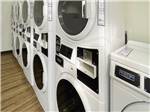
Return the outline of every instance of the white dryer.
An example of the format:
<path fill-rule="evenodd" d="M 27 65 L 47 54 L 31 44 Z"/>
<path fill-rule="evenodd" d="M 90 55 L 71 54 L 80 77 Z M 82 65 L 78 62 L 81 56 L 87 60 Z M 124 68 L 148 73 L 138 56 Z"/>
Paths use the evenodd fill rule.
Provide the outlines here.
<path fill-rule="evenodd" d="M 12 52 L 15 57 L 16 57 L 15 54 L 15 37 L 16 39 L 15 34 L 15 4 L 14 1 L 11 7 L 11 30 L 12 44 Z"/>
<path fill-rule="evenodd" d="M 70 42 L 73 42 L 81 46 L 85 46 L 89 47 L 94 46 L 95 47 L 101 46 L 105 46 L 105 44 L 111 45 L 115 48 L 112 49 L 115 49 L 124 43 L 124 33 L 125 29 L 124 18 L 124 12 L 123 14 L 124 8 L 123 9 L 124 5 L 122 2 L 113 2 L 110 0 L 60 0 L 56 0 L 58 1 L 57 8 L 57 36 L 62 37 L 60 38 L 65 39 Z"/>
<path fill-rule="evenodd" d="M 21 6 L 22 2 L 23 1 L 16 1 L 15 4 L 15 19 L 16 23 L 15 27 L 16 25 L 15 30 L 16 34 L 17 33 L 19 37 L 22 37 L 22 19 L 21 21 L 22 18 L 21 17 L 22 13 L 21 15 L 22 8 L 22 4 Z"/>
<path fill-rule="evenodd" d="M 111 112 L 150 112 L 150 58 L 150 53 L 149 55 L 150 49 L 150 45 L 145 43 L 130 41 L 127 45 L 113 53 L 112 52 L 111 59 L 111 68 L 110 72 L 111 78 L 111 103 L 110 101 L 111 107 Z"/>
<path fill-rule="evenodd" d="M 26 29 L 28 33 L 32 33 L 31 32 L 32 23 L 31 25 L 32 17 L 32 11 L 31 13 L 32 7 L 32 2 L 28 0 L 24 0 L 22 3 L 22 14 L 21 12 L 22 16 L 22 20 L 21 18 L 23 26 L 21 27 L 23 27 L 22 31 L 23 31 L 24 34 Z"/>
<path fill-rule="evenodd" d="M 19 3 L 15 1 L 14 4 L 14 30 L 18 35 L 19 31 L 18 32 L 19 29 L 19 24 L 18 26 L 19 18 Z"/>
<path fill-rule="evenodd" d="M 17 10 L 16 17 L 17 20 L 16 25 L 18 29 L 17 33 L 21 36 L 22 36 L 23 25 L 22 20 L 22 1 L 16 1 L 16 6 Z"/>
<path fill-rule="evenodd" d="M 44 47 L 46 50 L 48 47 L 48 37 L 49 29 L 53 28 L 50 25 L 49 27 L 49 22 L 53 21 L 52 20 L 52 2 L 48 0 L 34 0 L 32 1 L 33 7 L 31 13 L 32 11 L 33 15 L 32 13 L 33 17 L 32 21 L 34 33 L 34 39 L 38 41 L 39 41 L 40 45 Z"/>
<path fill-rule="evenodd" d="M 52 19 L 51 10 L 52 12 L 51 8 L 48 7 L 52 7 L 52 2 L 48 0 L 32 0 L 33 6 L 33 8 L 31 12 L 33 13 L 33 25 L 37 33 L 47 33 L 48 31 L 48 23 L 49 19 L 51 21 Z"/>
<path fill-rule="evenodd" d="M 14 1 L 11 7 L 11 30 L 14 31 L 15 27 L 15 3 Z"/>
<path fill-rule="evenodd" d="M 109 56 L 110 52 L 119 47 L 123 46 L 124 42 L 124 34 L 125 30 L 124 25 L 124 10 L 122 2 L 110 2 L 110 0 L 58 0 L 57 7 L 57 20 L 56 39 L 57 45 L 56 43 L 57 55 L 61 56 L 65 59 L 71 61 L 76 67 L 77 74 L 77 79 L 87 87 L 95 96 L 100 101 L 98 105 L 99 105 L 100 109 L 96 111 L 108 111 L 109 107 L 109 78 L 108 74 L 109 62 Z M 84 79 L 87 79 L 95 85 L 95 87 L 90 87 Z M 93 57 L 98 56 L 98 59 Z M 93 88 L 98 88 L 94 91 Z"/>

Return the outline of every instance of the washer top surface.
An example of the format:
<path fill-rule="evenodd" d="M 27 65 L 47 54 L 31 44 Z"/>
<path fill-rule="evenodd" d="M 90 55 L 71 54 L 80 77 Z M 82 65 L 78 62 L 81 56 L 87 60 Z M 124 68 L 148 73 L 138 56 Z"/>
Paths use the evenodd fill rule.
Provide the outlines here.
<path fill-rule="evenodd" d="M 121 48 L 115 52 L 111 54 L 111 56 L 112 60 L 113 60 L 126 65 L 141 71 L 149 75 L 150 75 L 150 44 L 143 43 L 141 42 L 129 41 L 127 45 Z"/>

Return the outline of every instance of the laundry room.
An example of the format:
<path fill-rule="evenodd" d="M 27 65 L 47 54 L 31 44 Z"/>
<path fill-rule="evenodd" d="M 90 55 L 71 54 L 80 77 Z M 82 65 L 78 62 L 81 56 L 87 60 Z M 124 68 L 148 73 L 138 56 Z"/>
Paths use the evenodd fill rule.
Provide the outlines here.
<path fill-rule="evenodd" d="M 0 0 L 0 65 L 0 86 L 0 92 L 1 112 L 150 112 L 150 0 Z"/>

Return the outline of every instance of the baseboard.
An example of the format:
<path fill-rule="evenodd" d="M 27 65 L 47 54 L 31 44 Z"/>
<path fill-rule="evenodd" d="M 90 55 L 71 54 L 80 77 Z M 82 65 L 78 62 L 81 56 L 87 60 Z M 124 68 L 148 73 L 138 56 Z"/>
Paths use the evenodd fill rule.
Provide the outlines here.
<path fill-rule="evenodd" d="M 12 50 L 7 50 L 9 51 L 2 51 L 0 52 L 1 54 L 8 53 L 12 53 Z"/>

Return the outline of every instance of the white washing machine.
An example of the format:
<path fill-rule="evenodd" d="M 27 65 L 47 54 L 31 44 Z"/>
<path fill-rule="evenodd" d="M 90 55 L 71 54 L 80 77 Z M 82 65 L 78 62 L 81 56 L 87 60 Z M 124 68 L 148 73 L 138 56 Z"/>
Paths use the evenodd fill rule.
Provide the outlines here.
<path fill-rule="evenodd" d="M 31 62 L 32 60 L 31 59 L 33 52 L 31 45 L 32 47 L 32 38 L 31 34 L 33 34 L 29 32 L 28 33 L 27 28 L 23 36 L 23 43 L 21 47 L 21 53 L 22 65 L 24 73 L 27 79 L 32 86 L 33 86 L 34 82 L 32 81 L 34 80 L 33 77 L 31 70 L 32 70 Z"/>
<path fill-rule="evenodd" d="M 21 55 L 22 51 L 21 52 L 22 49 L 21 48 L 23 44 L 23 40 L 22 37 L 21 37 L 17 34 L 15 34 L 15 55 L 17 60 L 21 67 L 22 67 L 22 53 Z"/>
<path fill-rule="evenodd" d="M 16 34 L 13 30 L 11 33 L 12 39 L 12 52 L 15 58 L 16 58 L 16 52 L 15 45 L 16 47 L 15 43 L 16 39 Z"/>
<path fill-rule="evenodd" d="M 40 103 L 45 111 L 48 110 L 48 74 L 49 76 L 48 71 L 48 49 L 44 51 L 43 52 L 43 48 L 38 44 L 39 43 L 34 41 L 33 46 L 30 48 L 34 51 L 31 52 L 33 52 L 31 60 L 31 74 L 33 75 L 34 79 L 34 83 L 33 88 L 35 92 Z"/>
<path fill-rule="evenodd" d="M 150 58 L 150 44 L 147 44 L 138 42 L 130 41 L 127 45 L 113 53 L 112 52 L 111 59 L 111 68 L 110 72 L 111 78 L 111 104 L 111 112 L 150 112 Z"/>
<path fill-rule="evenodd" d="M 112 2 L 109 0 L 92 0 L 94 1 L 88 0 L 58 0 L 57 7 L 57 21 L 56 38 L 57 46 L 56 44 L 57 51 L 57 55 L 62 57 L 67 60 L 71 61 L 77 68 L 77 76 L 78 80 L 86 86 L 95 96 L 100 102 L 95 107 L 98 105 L 100 107 L 98 111 L 109 111 L 109 78 L 108 74 L 109 62 L 109 57 L 110 52 L 120 47 L 124 44 L 124 34 L 125 30 L 124 26 L 124 7 L 123 9 L 124 4 L 121 2 Z M 89 87 L 83 79 L 89 79 L 97 89 L 93 90 L 94 87 Z M 78 78 L 81 76 L 86 76 L 83 78 Z M 93 57 L 98 56 L 97 60 Z"/>
<path fill-rule="evenodd" d="M 94 81 L 93 82 L 89 82 L 92 80 L 86 76 L 83 75 L 85 74 L 77 74 L 77 70 L 76 65 L 70 62 L 72 61 L 67 60 L 61 56 L 57 55 L 56 58 L 56 96 L 56 102 L 57 104 L 56 111 L 63 112 L 61 111 L 74 112 L 79 112 L 96 111 L 100 110 L 100 102 L 99 98 L 95 95 L 98 90 L 97 85 Z M 94 90 L 92 92 L 88 87 L 90 87 Z M 83 82 L 79 81 L 82 80 Z M 95 83 L 96 85 L 94 85 Z M 94 91 L 96 92 L 93 92 Z"/>

